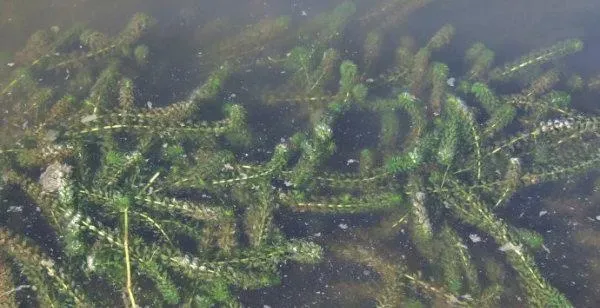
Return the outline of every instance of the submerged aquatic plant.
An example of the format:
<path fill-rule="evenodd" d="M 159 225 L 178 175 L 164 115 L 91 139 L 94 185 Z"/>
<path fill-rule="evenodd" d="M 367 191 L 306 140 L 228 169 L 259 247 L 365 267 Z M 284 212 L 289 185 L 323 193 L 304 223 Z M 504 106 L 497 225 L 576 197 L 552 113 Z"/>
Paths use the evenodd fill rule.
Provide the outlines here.
<path fill-rule="evenodd" d="M 49 47 L 49 53 L 59 48 L 68 60 L 55 58 L 39 52 L 46 59 L 44 65 L 34 61 L 27 70 L 32 74 L 60 73 L 62 67 L 84 61 L 67 71 L 75 76 L 53 87 L 62 90 L 75 88 L 80 81 L 80 74 L 94 76 L 97 81 L 86 83 L 87 92 L 81 89 L 74 93 L 52 93 L 30 105 L 30 112 L 13 115 L 8 121 L 21 120 L 35 113 L 32 123 L 21 132 L 18 141 L 5 145 L 1 152 L 3 163 L 3 196 L 8 198 L 5 210 L 17 209 L 27 212 L 21 219 L 34 221 L 33 228 L 15 223 L 16 216 L 5 218 L 1 232 L 2 251 L 22 270 L 24 280 L 35 287 L 35 299 L 40 306 L 65 306 L 115 305 L 119 297 L 93 292 L 99 286 L 109 294 L 122 291 L 128 306 L 193 303 L 204 306 L 218 303 L 232 305 L 236 302 L 232 290 L 265 287 L 277 281 L 277 265 L 286 261 L 315 262 L 320 258 L 321 248 L 310 242 L 284 238 L 272 224 L 273 193 L 268 175 L 281 169 L 288 151 L 285 145 L 277 146 L 271 165 L 257 166 L 236 163 L 234 153 L 225 149 L 224 144 L 244 144 L 249 137 L 246 127 L 246 112 L 241 105 L 232 103 L 222 106 L 223 118 L 209 122 L 201 119 L 200 107 L 215 101 L 224 81 L 231 72 L 225 65 L 218 69 L 184 101 L 159 108 L 140 107 L 136 99 L 133 71 L 145 61 L 140 61 L 141 46 L 133 48 L 143 33 L 135 39 L 123 34 L 105 44 L 107 49 L 125 52 L 116 56 L 90 49 L 83 55 L 69 49 L 71 44 Z M 3 101 L 22 107 L 17 94 L 38 92 L 42 85 L 14 74 L 14 79 L 5 87 Z M 33 202 L 39 211 L 30 213 L 17 204 Z M 68 40 L 87 43 L 85 32 Z M 150 19 L 143 15 L 136 15 L 131 22 Z M 47 229 L 51 239 L 37 238 Z M 38 242 L 24 236 L 30 233 Z M 241 186 L 237 182 L 252 184 Z"/>
<path fill-rule="evenodd" d="M 381 307 L 427 304 L 496 306 L 518 293 L 532 306 L 571 306 L 569 300 L 543 277 L 532 255 L 544 245 L 542 235 L 511 225 L 496 213 L 514 193 L 526 187 L 584 172 L 599 165 L 597 117 L 582 114 L 570 107 L 570 95 L 560 89 L 560 72 L 546 63 L 581 49 L 581 40 L 569 40 L 527 55 L 509 64 L 493 68 L 493 52 L 479 42 L 466 51 L 467 74 L 453 80 L 448 66 L 434 58 L 435 52 L 449 43 L 455 31 L 451 25 L 444 26 L 419 50 L 407 39 L 401 40 L 395 65 L 371 79 L 365 74 L 375 72 L 385 30 L 400 21 L 386 14 L 380 26 L 374 25 L 378 10 L 351 21 L 357 10 L 352 2 L 345 2 L 329 13 L 324 13 L 306 24 L 294 25 L 286 16 L 249 27 L 241 35 L 221 40 L 206 58 L 215 60 L 203 83 L 182 100 L 155 107 L 140 100 L 137 72 L 152 68 L 152 46 L 146 46 L 145 35 L 151 35 L 152 19 L 142 14 L 135 15 L 123 31 L 113 38 L 80 27 L 63 33 L 43 32 L 35 34 L 20 55 L 21 63 L 3 82 L 0 101 L 11 109 L 2 133 L 12 135 L 1 142 L 3 211 L 7 212 L 0 229 L 1 266 L 20 269 L 0 278 L 2 287 L 10 280 L 16 287 L 0 296 L 43 306 L 142 305 L 238 306 L 237 291 L 277 285 L 279 265 L 289 261 L 314 263 L 322 259 L 323 248 L 308 240 L 292 238 L 279 229 L 275 217 L 292 211 L 324 213 L 327 217 L 351 213 L 386 213 L 380 224 L 370 228 L 360 240 L 342 245 L 325 243 L 337 258 L 368 266 L 379 274 L 368 294 Z M 345 150 L 337 131 L 341 122 L 354 114 L 380 120 L 379 140 L 360 150 L 359 169 L 345 173 L 328 165 L 333 156 Z M 275 109 L 299 124 L 275 123 L 294 133 L 289 139 L 269 144 L 256 137 L 252 115 Z M 255 71 L 286 71 L 285 79 L 253 85 L 248 98 L 222 97 L 231 79 L 246 78 Z M 343 57 L 341 37 L 346 28 L 368 26 L 362 67 Z M 471 244 L 463 238 L 465 225 L 487 235 L 501 260 L 490 255 L 481 262 L 474 261 Z M 422 265 L 417 268 L 383 247 L 405 229 Z M 402 12 L 410 12 L 429 1 L 382 1 L 381 7 L 402 7 Z M 518 75 L 523 89 L 516 93 L 504 93 L 496 89 Z M 520 281 L 516 289 L 503 273 L 508 270 Z M 540 76 L 525 75 L 533 68 L 544 69 Z M 276 42 L 273 51 L 258 45 Z M 299 38 L 297 42 L 282 38 L 288 35 Z M 471 243 L 482 239 L 472 233 Z M 507 130 L 518 131 L 506 138 Z"/>

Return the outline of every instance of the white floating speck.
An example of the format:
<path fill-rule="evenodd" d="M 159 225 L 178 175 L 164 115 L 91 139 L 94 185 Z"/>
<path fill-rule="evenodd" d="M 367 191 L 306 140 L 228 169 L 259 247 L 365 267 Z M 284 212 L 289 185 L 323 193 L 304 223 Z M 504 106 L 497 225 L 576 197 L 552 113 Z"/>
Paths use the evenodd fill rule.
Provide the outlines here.
<path fill-rule="evenodd" d="M 8 67 L 12 67 L 16 64 L 14 62 L 10 62 L 8 63 L 7 64 Z"/>
<path fill-rule="evenodd" d="M 346 161 L 346 165 L 350 165 L 355 163 L 359 163 L 359 161 L 355 159 L 349 159 Z"/>
<path fill-rule="evenodd" d="M 344 230 L 348 229 L 348 225 L 344 223 L 341 223 L 337 226 L 341 229 Z"/>
<path fill-rule="evenodd" d="M 21 206 L 11 206 L 5 211 L 9 213 L 13 212 L 18 213 L 19 213 L 23 211 L 23 207 Z"/>
<path fill-rule="evenodd" d="M 452 77 L 450 78 L 448 78 L 447 81 L 447 85 L 451 87 L 454 87 L 455 85 L 456 78 Z"/>
<path fill-rule="evenodd" d="M 147 101 L 147 103 L 146 104 L 149 109 L 152 109 L 152 105 L 153 105 L 151 101 Z"/>
<path fill-rule="evenodd" d="M 471 233 L 473 234 L 469 234 L 469 236 L 470 240 L 474 243 L 477 243 L 482 241 L 481 237 L 477 234 Z"/>
<path fill-rule="evenodd" d="M 544 210 L 542 211 L 540 211 L 538 215 L 540 217 L 541 217 L 547 214 L 548 212 Z"/>
<path fill-rule="evenodd" d="M 600 221 L 600 215 L 598 215 L 594 218 L 599 221 Z"/>

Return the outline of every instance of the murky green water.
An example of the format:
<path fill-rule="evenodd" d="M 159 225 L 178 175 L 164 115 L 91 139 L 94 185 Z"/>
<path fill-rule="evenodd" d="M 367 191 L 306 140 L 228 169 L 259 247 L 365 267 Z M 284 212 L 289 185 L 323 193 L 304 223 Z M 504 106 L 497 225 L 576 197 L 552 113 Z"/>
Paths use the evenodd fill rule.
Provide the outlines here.
<path fill-rule="evenodd" d="M 600 3 L 588 0 L 564 1 L 385 0 L 377 1 L 178 1 L 6 0 L 0 2 L 0 89 L 1 135 L 0 303 L 23 306 L 145 306 L 341 307 L 558 306 L 594 307 L 600 305 L 600 206 L 598 115 L 600 31 Z M 130 22 L 135 13 L 146 13 L 154 22 Z M 55 43 L 77 26 L 79 33 L 61 44 Z M 30 38 L 38 30 L 45 30 L 33 44 Z M 484 61 L 488 51 L 494 61 Z"/>

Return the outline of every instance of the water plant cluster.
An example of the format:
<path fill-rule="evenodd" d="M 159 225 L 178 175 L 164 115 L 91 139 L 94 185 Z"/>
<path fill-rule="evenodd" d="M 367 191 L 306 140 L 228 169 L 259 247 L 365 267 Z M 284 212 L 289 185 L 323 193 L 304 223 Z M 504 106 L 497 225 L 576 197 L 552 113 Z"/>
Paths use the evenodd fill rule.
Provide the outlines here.
<path fill-rule="evenodd" d="M 139 306 L 240 307 L 238 292 L 279 284 L 282 263 L 318 263 L 326 256 L 370 268 L 377 274 L 370 283 L 350 287 L 379 307 L 428 306 L 495 306 L 520 300 L 535 307 L 568 307 L 572 303 L 542 275 L 533 255 L 544 247 L 542 234 L 513 226 L 496 214 L 515 193 L 531 186 L 587 172 L 599 164 L 598 118 L 572 109 L 570 90 L 585 91 L 583 78 L 566 75 L 556 61 L 584 48 L 580 39 L 567 39 L 503 64 L 494 63 L 494 52 L 478 41 L 466 51 L 462 76 L 456 75 L 435 56 L 450 43 L 456 29 L 446 24 L 423 43 L 407 36 L 390 40 L 390 34 L 406 17 L 430 1 L 385 1 L 369 10 L 358 10 L 353 2 L 346 2 L 304 23 L 288 17 L 265 19 L 225 37 L 206 31 L 208 45 L 202 58 L 203 81 L 180 100 L 158 105 L 144 101 L 143 77 L 155 73 L 151 40 L 154 22 L 148 15 L 136 14 L 120 33 L 112 37 L 81 26 L 59 31 L 43 30 L 33 34 L 25 47 L 14 56 L 14 67 L 0 75 L 0 101 L 4 112 L 0 150 L 3 218 L 0 223 L 0 299 L 11 307 L 22 303 L 46 307 Z M 381 214 L 381 221 L 364 232 L 363 238 L 347 243 L 317 243 L 285 234 L 276 218 L 296 212 L 319 213 L 323 216 Z M 343 124 L 358 119 L 371 119 L 375 132 L 365 144 L 348 145 Z M 360 29 L 363 45 L 357 54 L 347 54 L 348 34 Z M 406 242 L 420 261 L 416 265 L 388 248 Z M 473 258 L 472 247 L 485 235 L 491 248 L 483 258 Z M 276 114 L 280 121 L 266 124 L 256 120 L 265 114 Z M 389 42 L 394 41 L 393 61 L 383 57 Z M 236 81 L 248 79 L 242 96 Z M 336 165 L 342 154 L 356 157 Z"/>

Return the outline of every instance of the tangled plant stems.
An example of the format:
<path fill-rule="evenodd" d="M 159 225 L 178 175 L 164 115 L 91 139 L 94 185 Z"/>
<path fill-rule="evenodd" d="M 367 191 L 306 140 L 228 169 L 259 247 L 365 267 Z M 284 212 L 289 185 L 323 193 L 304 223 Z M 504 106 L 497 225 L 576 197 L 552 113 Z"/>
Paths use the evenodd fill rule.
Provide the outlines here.
<path fill-rule="evenodd" d="M 400 39 L 394 64 L 381 71 L 378 65 L 388 30 L 401 26 L 402 18 L 430 1 L 385 1 L 362 15 L 350 1 L 303 24 L 286 17 L 261 20 L 235 36 L 222 38 L 207 55 L 209 71 L 185 99 L 154 108 L 142 102 L 139 72 L 151 72 L 154 59 L 151 42 L 154 20 L 143 14 L 135 14 L 122 32 L 112 38 L 93 30 L 77 28 L 61 32 L 39 31 L 17 55 L 20 64 L 2 77 L 0 100 L 8 111 L 1 145 L 3 213 L 0 231 L 0 298 L 9 305 L 34 304 L 42 307 L 89 306 L 240 306 L 238 292 L 279 284 L 279 265 L 287 262 L 314 263 L 322 261 L 324 245 L 332 257 L 371 267 L 379 276 L 364 286 L 363 296 L 374 299 L 379 307 L 434 305 L 471 306 L 497 306 L 519 294 L 532 307 L 570 307 L 570 301 L 542 275 L 532 255 L 544 244 L 542 236 L 530 230 L 516 228 L 495 213 L 521 188 L 586 172 L 600 163 L 598 132 L 600 119 L 572 109 L 556 60 L 583 49 L 583 43 L 575 38 L 535 51 L 510 63 L 494 67 L 494 53 L 479 41 L 465 52 L 465 76 L 452 78 L 450 68 L 434 55 L 451 42 L 455 29 L 445 24 L 421 49 L 409 38 Z M 384 213 L 386 218 L 368 230 L 369 238 L 346 243 L 317 243 L 286 235 L 275 219 L 292 211 L 317 212 L 326 217 L 359 213 Z M 355 172 L 344 172 L 329 165 L 330 158 L 344 149 L 335 128 L 354 113 L 380 120 L 379 140 L 357 152 L 359 167 Z M 295 133 L 278 144 L 266 142 L 256 129 L 255 114 L 280 110 L 289 123 L 273 123 Z M 476 262 L 460 231 L 466 225 L 493 239 L 501 259 L 488 256 L 481 262 Z M 265 71 L 287 71 L 277 82 L 256 83 L 243 100 L 221 95 L 235 91 L 227 81 Z M 408 232 L 407 240 L 423 261 L 419 268 L 383 248 L 404 226 Z M 366 31 L 360 62 L 344 58 L 344 33 L 355 26 Z M 513 94 L 497 90 L 510 81 L 523 87 Z M 505 277 L 507 268 L 518 278 L 518 289 Z M 258 149 L 269 155 L 244 156 Z"/>

